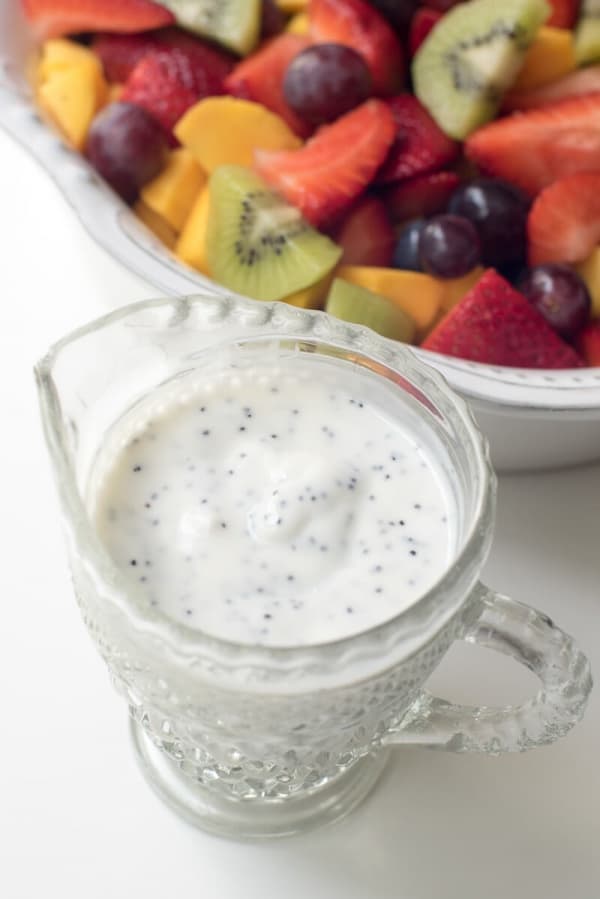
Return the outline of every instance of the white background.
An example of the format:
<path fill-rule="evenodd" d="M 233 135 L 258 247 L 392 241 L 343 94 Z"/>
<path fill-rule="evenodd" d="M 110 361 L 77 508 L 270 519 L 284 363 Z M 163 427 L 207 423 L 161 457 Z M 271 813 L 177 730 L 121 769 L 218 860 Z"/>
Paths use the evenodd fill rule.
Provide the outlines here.
<path fill-rule="evenodd" d="M 492 759 L 401 749 L 373 797 L 347 821 L 293 840 L 262 845 L 238 844 L 209 837 L 179 821 L 147 788 L 135 765 L 127 734 L 126 714 L 82 626 L 71 592 L 58 522 L 58 510 L 38 418 L 32 366 L 48 345 L 68 330 L 120 304 L 157 295 L 155 289 L 130 274 L 92 243 L 50 180 L 21 149 L 0 133 L 0 352 L 2 404 L 0 511 L 2 534 L 0 654 L 0 894 L 3 899 L 161 899 L 181 895 L 220 899 L 451 899 L 597 899 L 600 895 L 600 700 L 595 692 L 585 722 L 560 744 L 530 754 Z M 496 540 L 485 575 L 490 584 L 542 608 L 576 636 L 600 672 L 600 465 L 577 470 L 501 478 Z M 507 702 L 526 697 L 535 683 L 506 659 L 457 645 L 436 674 L 432 686 L 448 697 L 464 701 Z"/>

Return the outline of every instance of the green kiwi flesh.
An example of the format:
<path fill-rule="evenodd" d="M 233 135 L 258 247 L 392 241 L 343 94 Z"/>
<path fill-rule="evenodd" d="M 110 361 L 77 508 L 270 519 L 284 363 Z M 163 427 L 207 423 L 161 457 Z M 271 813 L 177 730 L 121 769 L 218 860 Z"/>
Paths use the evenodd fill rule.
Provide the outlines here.
<path fill-rule="evenodd" d="M 390 300 L 365 288 L 350 283 L 337 277 L 333 282 L 326 301 L 325 310 L 334 317 L 365 326 L 386 337 L 411 344 L 415 336 L 416 327 L 412 318 Z"/>
<path fill-rule="evenodd" d="M 237 166 L 221 166 L 213 172 L 209 183 L 211 212 L 207 228 L 206 245 L 208 267 L 215 279 L 229 289 L 258 300 L 278 300 L 312 285 L 331 271 L 341 256 L 341 249 L 307 223 L 298 209 L 288 203 L 269 187 L 250 169 Z"/>
<path fill-rule="evenodd" d="M 478 127 L 494 118 L 504 94 L 513 82 L 522 64 L 526 52 L 551 10 L 545 0 L 471 0 L 452 8 L 436 25 L 415 56 L 412 70 L 415 93 L 447 135 L 462 141 Z"/>
<path fill-rule="evenodd" d="M 583 0 L 579 19 L 576 27 L 574 44 L 575 56 L 578 65 L 586 65 L 600 61 L 600 0 Z"/>
<path fill-rule="evenodd" d="M 178 24 L 187 29 L 201 35 L 212 39 L 239 54 L 245 55 L 252 51 L 259 41 L 262 12 L 261 0 L 160 0 L 161 4 L 172 12 Z"/>

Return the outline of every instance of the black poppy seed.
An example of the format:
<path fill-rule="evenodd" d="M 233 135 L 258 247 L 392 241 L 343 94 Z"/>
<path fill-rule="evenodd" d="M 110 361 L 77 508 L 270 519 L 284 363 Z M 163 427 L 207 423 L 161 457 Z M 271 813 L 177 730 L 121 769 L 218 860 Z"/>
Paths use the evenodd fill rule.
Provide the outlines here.
<path fill-rule="evenodd" d="M 229 476 L 233 476 L 235 473 L 233 469 L 229 469 L 227 473 L 228 473 Z"/>
<path fill-rule="evenodd" d="M 413 507 L 415 510 L 419 510 L 422 508 L 421 504 L 417 503 L 415 503 Z"/>
<path fill-rule="evenodd" d="M 136 473 L 140 472 L 142 470 L 142 466 L 140 465 L 135 465 L 132 470 Z"/>
<path fill-rule="evenodd" d="M 130 565 L 133 566 L 137 566 L 137 561 L 136 559 L 132 559 L 131 561 L 130 559 Z"/>
<path fill-rule="evenodd" d="M 349 614 L 353 614 L 354 610 L 352 607 L 348 606 L 346 609 L 346 612 Z"/>
<path fill-rule="evenodd" d="M 375 495 L 370 494 L 368 498 L 370 502 L 371 501 L 375 501 L 376 498 Z"/>
<path fill-rule="evenodd" d="M 326 545 L 321 545 L 320 547 L 320 551 L 323 552 L 327 552 L 328 550 L 328 546 Z"/>
<path fill-rule="evenodd" d="M 146 509 L 150 509 L 151 507 L 151 503 L 147 502 L 146 504 L 145 502 L 145 507 Z"/>
<path fill-rule="evenodd" d="M 155 501 L 157 500 L 159 495 L 158 494 L 157 492 L 153 492 L 150 497 L 151 500 Z"/>
<path fill-rule="evenodd" d="M 295 580 L 295 576 L 292 574 L 288 574 L 287 576 L 287 580 L 290 581 L 290 582 Z"/>
<path fill-rule="evenodd" d="M 210 434 L 210 429 L 206 429 L 202 431 L 202 436 L 209 436 Z"/>
<path fill-rule="evenodd" d="M 399 520 L 398 523 L 401 527 L 404 527 L 405 525 L 405 521 L 403 520 Z"/>
<path fill-rule="evenodd" d="M 257 589 L 257 593 L 262 594 L 264 593 L 264 588 L 262 587 L 258 587 Z"/>
<path fill-rule="evenodd" d="M 185 613 L 187 616 L 191 616 L 192 615 L 192 611 L 191 609 L 187 609 L 186 608 Z"/>
<path fill-rule="evenodd" d="M 139 581 L 143 583 L 147 582 L 147 577 L 144 575 L 139 578 Z"/>
<path fill-rule="evenodd" d="M 391 479 L 391 475 L 390 474 L 386 474 L 384 479 L 386 480 L 386 481 Z"/>
<path fill-rule="evenodd" d="M 270 435 L 271 437 L 271 439 L 278 439 L 278 435 L 274 433 Z"/>
<path fill-rule="evenodd" d="M 417 555 L 417 551 L 413 549 L 409 551 L 409 553 L 411 556 L 415 556 Z"/>
<path fill-rule="evenodd" d="M 150 599 L 150 606 L 152 607 L 156 607 L 158 604 L 156 599 L 152 599 L 151 601 Z"/>
<path fill-rule="evenodd" d="M 263 617 L 265 620 L 269 620 L 272 619 L 272 614 L 270 613 L 264 613 Z"/>
<path fill-rule="evenodd" d="M 227 523 L 224 521 L 222 521 L 220 526 L 221 526 L 222 529 L 226 529 L 227 527 Z"/>
<path fill-rule="evenodd" d="M 146 567 L 152 567 L 152 564 L 151 560 L 145 560 L 145 563 L 144 563 Z"/>
<path fill-rule="evenodd" d="M 203 498 L 201 501 L 201 503 L 202 505 L 207 504 L 208 501 L 207 498 Z"/>
<path fill-rule="evenodd" d="M 199 409 L 200 413 L 204 413 L 206 411 L 206 407 L 205 406 L 201 406 Z"/>
<path fill-rule="evenodd" d="M 297 415 L 299 414 L 299 410 L 297 409 L 292 409 L 292 413 L 293 415 Z"/>
<path fill-rule="evenodd" d="M 383 592 L 383 588 L 381 587 L 377 587 L 374 592 L 377 594 L 381 594 Z"/>
<path fill-rule="evenodd" d="M 246 431 L 246 427 L 244 426 L 240 426 L 239 429 L 240 432 L 242 432 Z"/>
<path fill-rule="evenodd" d="M 152 522 L 152 526 L 155 527 L 156 527 L 159 525 L 160 521 L 159 519 L 154 519 Z"/>
<path fill-rule="evenodd" d="M 317 498 L 315 495 L 312 495 L 310 498 L 311 502 L 316 502 Z"/>

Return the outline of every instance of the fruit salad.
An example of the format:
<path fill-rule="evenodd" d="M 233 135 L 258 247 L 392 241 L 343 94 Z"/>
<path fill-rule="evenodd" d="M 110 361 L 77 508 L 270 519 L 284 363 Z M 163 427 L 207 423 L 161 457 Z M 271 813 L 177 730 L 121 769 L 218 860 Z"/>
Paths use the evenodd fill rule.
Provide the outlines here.
<path fill-rule="evenodd" d="M 475 362 L 533 368 L 600 366 L 600 0 L 195 0 L 21 0 L 38 48 L 33 77 L 35 96 L 46 119 L 78 150 L 179 261 L 229 289 L 258 300 L 278 300 L 306 308 L 324 308 L 334 316 L 369 327 L 390 338 Z"/>

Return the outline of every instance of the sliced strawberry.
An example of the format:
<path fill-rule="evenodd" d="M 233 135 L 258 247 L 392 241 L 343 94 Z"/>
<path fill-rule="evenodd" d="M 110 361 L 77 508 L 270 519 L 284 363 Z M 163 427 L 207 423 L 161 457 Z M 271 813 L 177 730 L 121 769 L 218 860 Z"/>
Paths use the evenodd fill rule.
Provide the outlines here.
<path fill-rule="evenodd" d="M 572 263 L 585 260 L 600 241 L 600 171 L 593 173 L 584 173 L 573 175 L 557 181 L 542 191 L 536 199 L 530 211 L 528 221 L 529 260 L 531 265 L 538 265 L 548 262 L 559 262 Z"/>
<path fill-rule="evenodd" d="M 520 92 L 516 91 L 507 93 L 503 101 L 502 107 L 504 111 L 522 111 L 551 105 L 559 101 L 596 93 L 600 93 L 600 65 L 596 65 L 577 70 L 556 81 L 538 88 Z"/>
<path fill-rule="evenodd" d="M 126 82 L 120 99 L 125 102 L 135 103 L 142 107 L 161 123 L 170 136 L 172 144 L 177 144 L 171 130 L 184 113 L 201 98 L 222 93 L 220 80 L 214 80 L 211 74 L 202 66 L 196 66 L 186 53 L 175 48 L 162 51 L 156 51 L 140 60 Z"/>
<path fill-rule="evenodd" d="M 444 171 L 415 177 L 391 186 L 381 193 L 381 197 L 388 212 L 394 221 L 401 222 L 416 218 L 426 218 L 444 211 L 452 194 L 460 182 L 459 176 L 453 172 Z"/>
<path fill-rule="evenodd" d="M 575 173 L 600 170 L 600 94 L 561 101 L 551 106 L 513 115 L 484 126 L 470 136 L 466 142 L 466 155 L 485 171 L 509 181 L 533 195 L 558 179 Z"/>
<path fill-rule="evenodd" d="M 343 248 L 343 255 L 339 263 L 349 265 L 385 267 L 390 266 L 395 240 L 395 234 L 390 219 L 382 202 L 374 197 L 363 197 L 350 212 L 342 223 L 334 230 L 332 237 L 337 244 Z"/>
<path fill-rule="evenodd" d="M 226 90 L 235 96 L 260 103 L 283 118 L 294 132 L 302 137 L 306 137 L 312 130 L 287 104 L 283 91 L 283 79 L 290 62 L 310 43 L 307 37 L 287 33 L 276 37 L 236 66 L 225 81 Z"/>
<path fill-rule="evenodd" d="M 368 3 L 363 0 L 310 0 L 309 4 L 310 36 L 314 42 L 333 42 L 347 45 L 361 54 L 368 64 L 372 75 L 374 92 L 378 95 L 389 96 L 401 89 L 404 81 L 404 55 L 402 47 L 393 30 L 383 17 Z"/>
<path fill-rule="evenodd" d="M 527 300 L 494 270 L 490 268 L 471 290 L 438 324 L 422 344 L 423 348 L 440 353 L 487 364 L 531 368 L 545 368 L 552 369 L 581 367 L 583 363 L 579 355 L 559 337 Z"/>
<path fill-rule="evenodd" d="M 429 113 L 415 96 L 408 94 L 402 94 L 388 101 L 396 124 L 396 137 L 389 154 L 377 177 L 377 183 L 386 183 L 400 180 L 440 169 L 453 161 L 458 155 L 459 145 L 444 134 Z"/>
<path fill-rule="evenodd" d="M 580 333 L 577 342 L 577 346 L 587 365 L 593 367 L 600 366 L 600 320 L 597 319 L 589 323 Z"/>
<path fill-rule="evenodd" d="M 411 22 L 409 36 L 409 52 L 412 59 L 433 28 L 443 16 L 443 12 L 427 7 L 420 7 L 415 12 Z"/>
<path fill-rule="evenodd" d="M 110 30 L 116 32 L 135 32 L 158 28 L 174 23 L 175 19 L 171 12 L 151 0 L 21 0 L 23 9 L 27 18 L 32 25 L 36 38 L 41 40 L 66 34 L 88 31 Z"/>
<path fill-rule="evenodd" d="M 256 168 L 289 201 L 300 209 L 307 220 L 316 225 L 330 222 L 343 212 L 362 192 L 370 182 L 388 151 L 395 134 L 393 117 L 386 102 L 378 100 L 369 100 L 332 124 L 322 128 L 299 150 L 274 152 L 256 151 Z"/>
<path fill-rule="evenodd" d="M 551 14 L 545 24 L 549 26 L 568 29 L 572 28 L 577 19 L 581 0 L 548 0 L 550 6 L 552 10 Z"/>
<path fill-rule="evenodd" d="M 222 83 L 235 64 L 235 57 L 203 40 L 174 27 L 143 34 L 121 34 L 101 33 L 95 36 L 92 42 L 92 48 L 100 58 L 107 78 L 109 82 L 124 83 L 140 60 L 151 53 L 163 51 L 167 49 L 176 49 L 189 57 L 195 68 L 203 68 L 214 83 L 219 85 L 219 93 L 223 92 Z"/>

